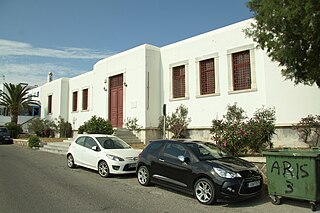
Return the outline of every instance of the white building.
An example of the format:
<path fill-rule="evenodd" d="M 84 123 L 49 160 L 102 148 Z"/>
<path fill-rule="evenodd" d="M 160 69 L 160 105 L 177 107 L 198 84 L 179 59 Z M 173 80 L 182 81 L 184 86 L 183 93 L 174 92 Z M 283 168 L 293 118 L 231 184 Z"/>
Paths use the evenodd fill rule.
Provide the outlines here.
<path fill-rule="evenodd" d="M 166 104 L 168 113 L 172 112 L 181 104 L 187 105 L 192 122 L 189 126 L 192 138 L 210 140 L 209 130 L 211 126 L 211 121 L 216 117 L 221 118 L 226 112 L 227 105 L 236 103 L 246 111 L 250 117 L 256 109 L 263 107 L 275 107 L 277 120 L 276 124 L 279 129 L 273 142 L 277 145 L 292 146 L 290 145 L 301 146 L 296 135 L 292 134 L 291 129 L 292 124 L 298 123 L 301 118 L 311 114 L 320 114 L 320 90 L 315 86 L 294 85 L 292 81 L 285 81 L 276 62 L 271 61 L 263 50 L 257 48 L 253 40 L 245 36 L 243 29 L 249 26 L 252 20 L 247 20 L 159 48 L 151 45 L 142 45 L 102 60 L 95 64 L 92 71 L 69 79 L 65 78 L 55 80 L 41 86 L 41 117 L 51 119 L 61 116 L 70 122 L 75 130 L 94 115 L 110 120 L 114 127 L 122 127 L 128 118 L 137 118 L 139 123 L 144 129 L 139 136 L 143 141 L 160 136 L 156 129 L 158 125 L 158 119 L 162 112 L 162 105 Z"/>

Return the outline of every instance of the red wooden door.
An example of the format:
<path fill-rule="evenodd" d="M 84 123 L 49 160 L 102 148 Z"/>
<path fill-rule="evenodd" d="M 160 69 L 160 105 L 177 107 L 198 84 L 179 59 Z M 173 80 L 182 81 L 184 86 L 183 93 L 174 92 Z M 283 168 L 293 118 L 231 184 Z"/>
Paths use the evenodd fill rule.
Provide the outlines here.
<path fill-rule="evenodd" d="M 123 76 L 121 73 L 120 75 L 114 76 L 110 78 L 110 87 L 109 92 L 110 90 L 109 111 L 109 118 L 111 123 L 113 127 L 122 127 L 123 121 Z"/>

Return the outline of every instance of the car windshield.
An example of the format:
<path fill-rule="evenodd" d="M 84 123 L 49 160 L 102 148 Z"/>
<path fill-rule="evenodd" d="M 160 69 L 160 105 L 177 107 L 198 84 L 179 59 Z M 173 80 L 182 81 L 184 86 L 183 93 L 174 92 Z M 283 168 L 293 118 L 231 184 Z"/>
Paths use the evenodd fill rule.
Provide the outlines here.
<path fill-rule="evenodd" d="M 216 146 L 213 144 L 208 142 L 206 143 L 187 143 L 187 145 L 199 159 L 200 160 L 212 160 L 220 158 L 229 156 L 228 154 L 224 152 Z"/>
<path fill-rule="evenodd" d="M 8 132 L 7 128 L 0 128 L 0 132 L 3 133 L 7 133 Z"/>
<path fill-rule="evenodd" d="M 104 149 L 126 149 L 131 148 L 128 144 L 119 138 L 115 137 L 96 137 L 96 138 L 100 144 Z"/>

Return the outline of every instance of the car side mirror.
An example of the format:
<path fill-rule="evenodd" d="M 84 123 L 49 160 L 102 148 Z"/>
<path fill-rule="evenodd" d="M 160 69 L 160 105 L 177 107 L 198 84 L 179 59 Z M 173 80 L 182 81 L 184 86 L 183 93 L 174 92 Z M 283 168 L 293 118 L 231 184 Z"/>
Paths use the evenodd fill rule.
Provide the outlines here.
<path fill-rule="evenodd" d="M 91 149 L 95 151 L 99 151 L 99 148 L 97 146 L 93 146 Z"/>
<path fill-rule="evenodd" d="M 190 162 L 190 158 L 189 157 L 185 157 L 181 155 L 177 157 L 179 158 L 178 159 L 183 163 L 189 163 Z"/>

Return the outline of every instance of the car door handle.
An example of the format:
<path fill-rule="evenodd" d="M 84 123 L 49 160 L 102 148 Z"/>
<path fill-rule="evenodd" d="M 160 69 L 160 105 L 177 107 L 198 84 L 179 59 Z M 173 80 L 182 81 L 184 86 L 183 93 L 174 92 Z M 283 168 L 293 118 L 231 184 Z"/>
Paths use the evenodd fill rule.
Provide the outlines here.
<path fill-rule="evenodd" d="M 164 162 L 164 160 L 160 158 L 159 160 L 160 162 Z"/>

